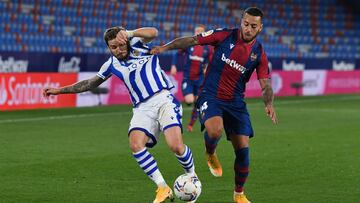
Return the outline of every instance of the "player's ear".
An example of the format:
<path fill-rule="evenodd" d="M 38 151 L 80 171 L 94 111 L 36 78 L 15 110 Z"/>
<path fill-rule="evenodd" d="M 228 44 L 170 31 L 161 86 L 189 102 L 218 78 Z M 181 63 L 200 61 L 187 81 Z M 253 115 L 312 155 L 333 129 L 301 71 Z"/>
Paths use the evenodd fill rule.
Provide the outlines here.
<path fill-rule="evenodd" d="M 259 32 L 261 32 L 263 28 L 263 24 L 260 24 L 260 27 Z"/>

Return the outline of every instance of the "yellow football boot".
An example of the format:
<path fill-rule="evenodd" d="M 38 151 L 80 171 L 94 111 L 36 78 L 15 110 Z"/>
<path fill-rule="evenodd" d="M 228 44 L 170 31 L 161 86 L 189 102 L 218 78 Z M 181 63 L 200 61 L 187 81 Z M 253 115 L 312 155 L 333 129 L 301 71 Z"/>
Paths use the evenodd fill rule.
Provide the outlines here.
<path fill-rule="evenodd" d="M 166 199 L 170 199 L 173 203 L 174 199 L 173 193 L 170 187 L 168 186 L 159 186 L 157 190 L 156 191 L 156 197 L 154 201 L 152 202 L 155 203 L 161 203 L 165 201 Z"/>
<path fill-rule="evenodd" d="M 234 197 L 233 195 L 234 199 L 234 203 L 251 203 L 247 198 L 244 193 L 238 193 L 234 192 Z"/>
<path fill-rule="evenodd" d="M 222 167 L 217 157 L 216 153 L 212 154 L 210 154 L 206 153 L 207 161 L 210 171 L 215 177 L 221 177 L 222 175 Z"/>

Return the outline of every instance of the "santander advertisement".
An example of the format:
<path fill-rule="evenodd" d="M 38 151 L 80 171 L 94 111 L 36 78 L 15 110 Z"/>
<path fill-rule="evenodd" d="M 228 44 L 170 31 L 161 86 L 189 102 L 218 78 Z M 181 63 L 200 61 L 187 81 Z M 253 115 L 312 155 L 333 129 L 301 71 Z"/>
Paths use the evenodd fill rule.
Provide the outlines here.
<path fill-rule="evenodd" d="M 54 73 L 50 74 L 44 73 L 36 73 L 32 74 L 28 73 L 2 73 L 0 76 L 0 110 L 32 109 L 58 107 L 75 107 L 76 103 L 76 95 L 70 95 L 52 96 L 47 99 L 43 98 L 42 93 L 43 88 L 51 86 L 52 87 L 58 87 L 71 84 L 77 82 L 77 74 L 72 73 L 70 74 Z"/>

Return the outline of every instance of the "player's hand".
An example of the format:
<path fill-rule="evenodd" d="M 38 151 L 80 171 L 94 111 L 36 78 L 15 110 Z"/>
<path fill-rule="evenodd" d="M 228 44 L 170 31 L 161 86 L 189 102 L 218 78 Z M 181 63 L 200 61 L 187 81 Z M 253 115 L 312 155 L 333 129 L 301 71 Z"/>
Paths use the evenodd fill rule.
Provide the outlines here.
<path fill-rule="evenodd" d="M 172 65 L 170 70 L 170 74 L 174 76 L 176 75 L 177 71 L 177 69 L 175 65 Z"/>
<path fill-rule="evenodd" d="M 164 50 L 165 49 L 161 46 L 156 46 L 152 48 L 150 52 L 150 54 L 154 55 L 162 53 Z"/>
<path fill-rule="evenodd" d="M 267 115 L 272 121 L 274 124 L 277 124 L 278 122 L 277 118 L 276 113 L 272 105 L 268 105 L 265 107 L 265 111 Z"/>
<path fill-rule="evenodd" d="M 116 36 L 116 40 L 121 44 L 126 44 L 128 40 L 128 36 L 126 31 L 124 30 L 122 30 L 118 32 Z"/>
<path fill-rule="evenodd" d="M 47 98 L 51 95 L 58 95 L 60 92 L 60 90 L 55 88 L 44 88 L 43 91 L 43 97 Z"/>

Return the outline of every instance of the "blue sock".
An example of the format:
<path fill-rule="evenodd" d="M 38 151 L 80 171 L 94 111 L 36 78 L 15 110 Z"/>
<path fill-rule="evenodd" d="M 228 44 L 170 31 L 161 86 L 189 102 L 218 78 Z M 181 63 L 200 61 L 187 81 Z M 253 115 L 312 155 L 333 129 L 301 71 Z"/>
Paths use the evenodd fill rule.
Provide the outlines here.
<path fill-rule="evenodd" d="M 216 148 L 219 140 L 221 139 L 219 138 L 210 138 L 208 135 L 207 131 L 205 131 L 204 136 L 206 151 L 209 154 L 214 154 Z"/>
<path fill-rule="evenodd" d="M 234 165 L 235 177 L 235 192 L 243 192 L 244 185 L 247 179 L 249 172 L 249 148 L 247 147 L 245 148 L 243 148 L 235 150 L 236 157 Z"/>

